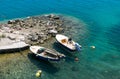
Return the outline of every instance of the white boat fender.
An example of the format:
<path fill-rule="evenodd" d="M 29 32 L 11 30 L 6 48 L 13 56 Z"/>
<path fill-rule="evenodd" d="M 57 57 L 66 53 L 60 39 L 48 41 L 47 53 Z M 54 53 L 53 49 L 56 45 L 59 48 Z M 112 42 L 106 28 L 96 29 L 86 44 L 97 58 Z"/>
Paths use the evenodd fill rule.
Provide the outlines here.
<path fill-rule="evenodd" d="M 36 77 L 41 77 L 42 71 L 43 70 L 38 70 L 36 73 Z"/>

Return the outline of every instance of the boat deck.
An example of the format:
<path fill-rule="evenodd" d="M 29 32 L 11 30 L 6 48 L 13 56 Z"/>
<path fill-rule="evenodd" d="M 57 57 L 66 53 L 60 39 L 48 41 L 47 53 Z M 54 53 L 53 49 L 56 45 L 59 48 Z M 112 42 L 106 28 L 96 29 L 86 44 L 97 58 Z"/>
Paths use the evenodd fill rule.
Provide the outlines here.
<path fill-rule="evenodd" d="M 63 39 L 59 42 L 62 44 L 71 49 L 75 49 L 75 42 L 73 41 L 69 42 L 68 39 Z M 65 41 L 63 43 L 63 40 L 67 40 Z"/>

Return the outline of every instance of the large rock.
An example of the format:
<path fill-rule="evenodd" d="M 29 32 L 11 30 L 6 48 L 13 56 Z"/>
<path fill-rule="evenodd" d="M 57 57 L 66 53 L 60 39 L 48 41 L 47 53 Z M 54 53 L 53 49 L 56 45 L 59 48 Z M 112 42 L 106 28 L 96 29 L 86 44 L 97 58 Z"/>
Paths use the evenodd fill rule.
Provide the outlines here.
<path fill-rule="evenodd" d="M 45 42 L 42 40 L 40 40 L 39 43 L 42 44 Z"/>
<path fill-rule="evenodd" d="M 33 36 L 31 40 L 32 41 L 37 41 L 38 40 L 38 36 Z"/>
<path fill-rule="evenodd" d="M 55 20 L 59 20 L 61 18 L 59 16 L 55 16 L 53 17 Z"/>
<path fill-rule="evenodd" d="M 14 21 L 13 20 L 9 20 L 8 23 L 9 24 L 13 24 Z"/>
<path fill-rule="evenodd" d="M 16 37 L 16 40 L 19 41 L 24 41 L 25 39 L 25 37 L 23 36 L 20 36 Z"/>
<path fill-rule="evenodd" d="M 12 35 L 14 34 L 10 35 L 7 37 L 11 40 L 15 40 L 16 39 L 16 35 Z"/>
<path fill-rule="evenodd" d="M 65 29 L 63 28 L 58 28 L 57 31 L 59 32 L 61 32 Z"/>
<path fill-rule="evenodd" d="M 16 23 L 20 22 L 20 20 L 18 19 L 16 19 L 15 22 Z"/>
<path fill-rule="evenodd" d="M 37 41 L 38 39 L 38 35 L 35 34 L 37 33 L 31 33 L 33 34 L 29 34 L 27 37 L 27 39 L 33 41 Z"/>
<path fill-rule="evenodd" d="M 53 30 L 49 30 L 48 33 L 53 34 L 57 34 L 58 33 L 57 30 L 51 29 Z"/>

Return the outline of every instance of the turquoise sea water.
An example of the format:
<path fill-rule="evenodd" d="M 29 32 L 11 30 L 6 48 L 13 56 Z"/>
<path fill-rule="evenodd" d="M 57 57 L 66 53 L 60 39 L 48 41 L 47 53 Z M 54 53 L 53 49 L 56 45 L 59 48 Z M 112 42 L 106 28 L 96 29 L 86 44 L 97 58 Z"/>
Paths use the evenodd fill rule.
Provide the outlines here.
<path fill-rule="evenodd" d="M 10 19 L 28 17 L 26 16 L 43 15 L 41 14 L 56 13 L 61 14 L 73 17 L 75 18 L 70 18 L 76 22 L 80 22 L 79 21 L 86 25 L 84 29 L 82 31 L 79 27 L 79 25 L 73 26 L 76 29 L 71 29 L 71 33 L 73 38 L 83 46 L 81 53 L 76 56 L 79 57 L 79 62 L 75 62 L 74 60 L 74 56 L 70 54 L 66 54 L 67 53 L 65 51 L 61 49 L 55 44 L 48 44 L 46 45 L 50 48 L 54 48 L 58 51 L 65 53 L 67 57 L 65 62 L 61 64 L 52 64 L 41 61 L 39 61 L 33 57 L 29 56 L 28 53 L 24 52 L 16 54 L 0 54 L 0 79 L 31 79 L 37 79 L 35 76 L 35 72 L 39 69 L 43 69 L 42 79 L 68 79 L 66 78 L 73 79 L 120 79 L 120 49 L 120 1 L 118 0 L 13 0 L 0 0 L 0 20 L 2 21 Z M 92 48 L 88 47 L 92 45 L 96 45 L 96 49 L 90 49 Z M 5 64 L 9 64 L 10 65 L 5 65 Z M 66 33 L 66 35 L 70 35 L 68 34 Z"/>

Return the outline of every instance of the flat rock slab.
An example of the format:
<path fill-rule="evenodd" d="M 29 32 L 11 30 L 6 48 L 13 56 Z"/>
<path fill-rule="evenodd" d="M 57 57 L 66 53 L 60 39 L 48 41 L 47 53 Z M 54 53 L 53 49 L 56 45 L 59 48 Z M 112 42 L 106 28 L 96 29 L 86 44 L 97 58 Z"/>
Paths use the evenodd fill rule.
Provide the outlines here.
<path fill-rule="evenodd" d="M 2 46 L 0 46 L 0 51 L 3 50 L 15 49 L 20 48 L 28 47 L 30 45 L 25 43 L 25 42 L 20 41 L 18 42 L 14 42 L 10 44 Z"/>

